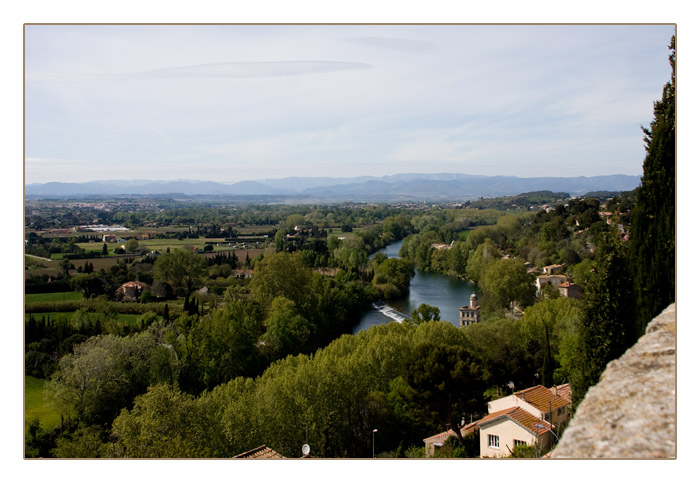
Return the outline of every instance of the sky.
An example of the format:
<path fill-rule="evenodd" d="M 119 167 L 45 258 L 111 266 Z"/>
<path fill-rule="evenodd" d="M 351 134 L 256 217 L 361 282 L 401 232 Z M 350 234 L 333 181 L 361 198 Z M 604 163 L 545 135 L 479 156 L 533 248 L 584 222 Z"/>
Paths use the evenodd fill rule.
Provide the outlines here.
<path fill-rule="evenodd" d="M 644 152 L 642 126 L 653 120 L 653 106 L 671 75 L 668 46 L 674 25 L 25 25 L 25 184 L 121 179 L 242 181 L 291 176 L 347 176 L 450 172 L 481 175 L 552 176 L 641 175 Z"/>

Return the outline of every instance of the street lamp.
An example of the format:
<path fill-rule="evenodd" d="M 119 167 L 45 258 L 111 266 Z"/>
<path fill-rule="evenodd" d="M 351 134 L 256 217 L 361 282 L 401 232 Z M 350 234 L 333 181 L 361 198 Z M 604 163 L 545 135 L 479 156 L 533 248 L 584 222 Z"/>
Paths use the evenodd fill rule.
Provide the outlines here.
<path fill-rule="evenodd" d="M 374 429 L 372 433 L 372 450 L 373 458 L 375 458 L 375 433 L 379 432 L 378 431 L 377 429 Z"/>
<path fill-rule="evenodd" d="M 558 440 L 559 442 L 557 435 L 550 429 L 539 423 L 535 424 L 535 427 L 549 431 L 555 438 L 555 444 L 558 444 Z"/>

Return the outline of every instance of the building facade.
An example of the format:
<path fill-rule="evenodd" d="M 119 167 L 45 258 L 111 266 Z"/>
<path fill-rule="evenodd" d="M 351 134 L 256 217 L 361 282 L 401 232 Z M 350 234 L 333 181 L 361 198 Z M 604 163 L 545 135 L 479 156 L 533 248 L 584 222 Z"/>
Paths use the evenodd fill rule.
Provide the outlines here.
<path fill-rule="evenodd" d="M 480 322 L 480 307 L 478 304 L 477 296 L 473 293 L 470 298 L 470 304 L 459 308 L 459 313 L 460 327 L 465 327 L 471 324 Z"/>

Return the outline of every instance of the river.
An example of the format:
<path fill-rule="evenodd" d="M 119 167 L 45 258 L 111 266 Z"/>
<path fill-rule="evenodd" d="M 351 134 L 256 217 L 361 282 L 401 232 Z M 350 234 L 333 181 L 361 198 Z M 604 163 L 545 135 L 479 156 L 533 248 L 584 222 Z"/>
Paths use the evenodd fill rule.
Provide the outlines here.
<path fill-rule="evenodd" d="M 408 315 L 422 303 L 438 307 L 440 311 L 440 319 L 451 322 L 454 326 L 459 326 L 459 307 L 469 304 L 469 299 L 475 288 L 472 283 L 444 275 L 416 270 L 415 277 L 411 280 L 409 295 L 401 299 L 388 301 L 389 305 L 401 312 Z M 365 330 L 374 325 L 389 323 L 391 319 L 374 309 L 369 309 L 363 316 L 359 323 L 353 330 L 353 334 L 357 334 L 360 330 Z M 377 253 L 384 253 L 391 258 L 398 258 L 398 253 L 403 242 L 402 240 L 392 243 Z"/>

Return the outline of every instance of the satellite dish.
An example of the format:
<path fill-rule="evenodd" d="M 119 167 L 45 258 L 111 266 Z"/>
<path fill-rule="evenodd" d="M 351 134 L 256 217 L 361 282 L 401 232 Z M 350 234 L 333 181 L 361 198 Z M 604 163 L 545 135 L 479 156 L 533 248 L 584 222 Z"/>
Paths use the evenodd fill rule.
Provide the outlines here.
<path fill-rule="evenodd" d="M 304 444 L 302 447 L 302 452 L 304 456 L 305 456 L 309 455 L 310 451 L 310 447 L 308 444 Z"/>

